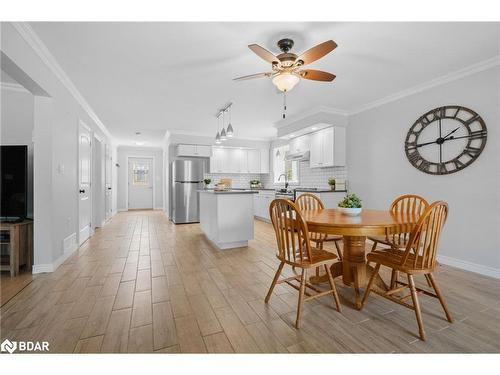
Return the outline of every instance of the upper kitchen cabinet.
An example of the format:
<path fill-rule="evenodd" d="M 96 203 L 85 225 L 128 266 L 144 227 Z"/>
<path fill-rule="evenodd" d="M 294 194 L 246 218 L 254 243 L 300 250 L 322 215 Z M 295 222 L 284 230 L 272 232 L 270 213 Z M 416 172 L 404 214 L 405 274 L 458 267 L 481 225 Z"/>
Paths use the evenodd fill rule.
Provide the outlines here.
<path fill-rule="evenodd" d="M 177 147 L 177 156 L 194 157 L 211 157 L 212 155 L 212 147 L 207 145 L 199 145 L 183 144 L 179 144 Z"/>
<path fill-rule="evenodd" d="M 223 148 L 219 147 L 213 147 L 213 155 L 210 159 L 210 173 L 241 173 L 245 174 L 250 173 L 254 174 L 265 173 L 269 173 L 269 150 L 265 149 Z"/>
<path fill-rule="evenodd" d="M 213 148 L 213 154 L 211 158 L 210 159 L 210 172 L 213 173 L 222 173 L 224 172 L 226 168 L 225 164 L 228 159 L 226 151 L 227 151 L 227 149 L 219 148 Z"/>
<path fill-rule="evenodd" d="M 311 134 L 310 143 L 310 168 L 317 168 L 339 166 L 345 166 L 345 128 L 341 127 L 330 127 Z"/>
<path fill-rule="evenodd" d="M 270 173 L 270 150 L 268 149 L 260 149 L 260 173 L 265 174 Z"/>
<path fill-rule="evenodd" d="M 301 136 L 291 139 L 289 143 L 289 153 L 291 154 L 304 153 L 310 150 L 310 136 L 311 135 L 308 134 Z"/>
<path fill-rule="evenodd" d="M 261 154 L 260 150 L 256 149 L 251 149 L 247 151 L 247 165 L 248 173 L 261 173 Z"/>

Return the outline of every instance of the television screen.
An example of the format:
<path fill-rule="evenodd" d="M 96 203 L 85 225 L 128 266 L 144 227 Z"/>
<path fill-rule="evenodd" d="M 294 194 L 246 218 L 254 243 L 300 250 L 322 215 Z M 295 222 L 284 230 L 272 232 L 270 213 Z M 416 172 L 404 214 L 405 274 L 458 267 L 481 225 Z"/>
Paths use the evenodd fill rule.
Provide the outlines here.
<path fill-rule="evenodd" d="M 7 146 L 1 145 L 0 160 L 1 167 L 0 178 L 0 193 L 1 197 L 0 214 L 1 217 L 13 217 L 26 218 L 27 214 L 27 157 L 28 150 L 27 146 Z"/>

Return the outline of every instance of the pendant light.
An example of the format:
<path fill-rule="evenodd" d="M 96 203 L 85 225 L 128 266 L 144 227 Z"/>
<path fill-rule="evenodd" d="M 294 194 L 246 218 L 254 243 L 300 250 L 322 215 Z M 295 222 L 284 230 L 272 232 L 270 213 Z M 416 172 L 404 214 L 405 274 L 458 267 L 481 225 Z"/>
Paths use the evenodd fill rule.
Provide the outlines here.
<path fill-rule="evenodd" d="M 226 134 L 228 138 L 232 138 L 234 134 L 234 131 L 231 122 L 231 105 L 228 110 L 229 112 L 229 123 L 227 129 Z"/>
<path fill-rule="evenodd" d="M 219 121 L 220 113 L 217 117 L 217 133 L 215 138 L 215 142 L 216 144 L 220 144 L 221 143 L 221 139 L 219 131 Z"/>
<path fill-rule="evenodd" d="M 220 135 L 220 140 L 222 141 L 226 141 L 227 139 L 226 132 L 224 126 L 225 126 L 224 115 L 224 111 L 222 111 L 222 129 Z"/>

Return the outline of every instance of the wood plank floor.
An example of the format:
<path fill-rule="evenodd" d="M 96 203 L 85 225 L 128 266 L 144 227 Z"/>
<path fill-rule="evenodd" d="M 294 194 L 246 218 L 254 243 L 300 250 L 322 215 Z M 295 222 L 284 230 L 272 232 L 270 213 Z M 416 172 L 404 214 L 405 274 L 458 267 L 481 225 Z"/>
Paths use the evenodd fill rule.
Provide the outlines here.
<path fill-rule="evenodd" d="M 338 278 L 337 283 L 343 306 L 342 314 L 335 312 L 331 296 L 305 303 L 301 330 L 293 328 L 297 299 L 296 290 L 283 285 L 277 287 L 268 306 L 263 301 L 277 265 L 274 234 L 270 225 L 257 221 L 255 227 L 255 238 L 247 248 L 218 251 L 207 242 L 197 224 L 174 226 L 160 211 L 134 211 L 118 214 L 88 241 L 54 273 L 39 276 L 0 309 L 1 340 L 49 340 L 51 353 L 84 352 L 234 353 L 298 353 L 311 352 L 334 353 L 377 353 L 500 352 L 500 281 L 441 265 L 436 275 L 456 322 L 452 325 L 446 321 L 437 300 L 422 295 L 421 300 L 428 340 L 424 343 L 417 338 L 417 325 L 412 311 L 373 295 L 363 311 L 352 309 L 352 289 L 343 286 Z"/>
<path fill-rule="evenodd" d="M 13 277 L 10 276 L 10 271 L 2 271 L 0 278 L 0 306 L 2 306 L 6 303 L 17 294 L 33 280 L 34 276 L 28 270 L 22 270 L 17 276 Z"/>

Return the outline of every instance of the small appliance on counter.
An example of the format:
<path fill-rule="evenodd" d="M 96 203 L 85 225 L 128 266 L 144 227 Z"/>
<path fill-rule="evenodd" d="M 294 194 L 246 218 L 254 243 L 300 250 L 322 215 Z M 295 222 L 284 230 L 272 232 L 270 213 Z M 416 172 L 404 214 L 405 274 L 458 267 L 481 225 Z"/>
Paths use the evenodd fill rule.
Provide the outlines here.
<path fill-rule="evenodd" d="M 347 183 L 346 179 L 337 179 L 336 177 L 335 182 L 335 190 L 342 191 L 344 191 L 348 189 L 346 189 Z"/>
<path fill-rule="evenodd" d="M 250 180 L 250 187 L 251 189 L 255 189 L 262 188 L 262 184 L 260 180 Z"/>

